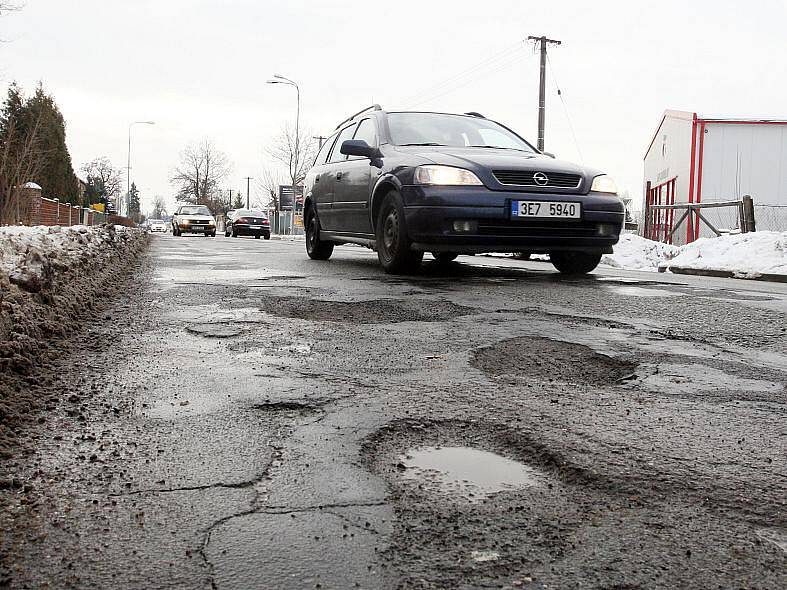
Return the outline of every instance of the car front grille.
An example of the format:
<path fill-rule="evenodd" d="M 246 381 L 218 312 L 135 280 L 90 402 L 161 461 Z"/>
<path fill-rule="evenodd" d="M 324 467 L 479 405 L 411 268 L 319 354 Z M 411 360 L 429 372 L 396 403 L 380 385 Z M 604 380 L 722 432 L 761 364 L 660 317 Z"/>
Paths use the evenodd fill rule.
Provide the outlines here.
<path fill-rule="evenodd" d="M 193 225 L 207 225 L 208 222 L 204 220 L 197 220 L 191 219 L 193 220 L 189 220 L 189 223 Z"/>
<path fill-rule="evenodd" d="M 574 189 L 579 187 L 582 177 L 576 174 L 553 172 L 526 171 L 518 170 L 494 170 L 493 174 L 500 184 L 507 185 L 524 186 L 542 188 L 569 188 Z M 540 178 L 542 178 L 541 182 L 537 182 L 536 175 Z M 546 182 L 542 181 L 545 176 Z"/>
<path fill-rule="evenodd" d="M 506 221 L 501 220 L 479 224 L 478 232 L 480 235 L 495 236 L 528 237 L 546 237 L 550 238 L 565 237 L 582 237 L 595 235 L 597 230 L 596 223 L 578 220 L 543 220 L 521 221 L 516 220 Z"/>

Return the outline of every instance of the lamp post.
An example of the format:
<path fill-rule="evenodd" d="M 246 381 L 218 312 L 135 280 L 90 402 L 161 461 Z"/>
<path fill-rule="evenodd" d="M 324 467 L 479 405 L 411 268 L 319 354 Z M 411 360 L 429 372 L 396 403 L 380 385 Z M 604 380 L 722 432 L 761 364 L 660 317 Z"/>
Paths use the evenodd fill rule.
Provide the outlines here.
<path fill-rule="evenodd" d="M 296 108 L 295 143 L 294 164 L 292 178 L 292 206 L 290 230 L 290 234 L 294 235 L 294 219 L 296 207 L 296 198 L 299 151 L 299 128 L 300 98 L 299 87 L 297 83 L 292 80 L 278 74 L 274 74 L 273 79 L 268 80 L 267 83 L 272 84 L 283 84 L 295 87 L 296 91 Z"/>
<path fill-rule="evenodd" d="M 152 121 L 136 121 L 129 124 L 128 131 L 128 141 L 127 164 L 127 182 L 126 205 L 126 214 L 128 214 L 130 207 L 130 195 L 131 173 L 131 131 L 133 126 L 138 124 L 151 125 L 156 123 Z"/>

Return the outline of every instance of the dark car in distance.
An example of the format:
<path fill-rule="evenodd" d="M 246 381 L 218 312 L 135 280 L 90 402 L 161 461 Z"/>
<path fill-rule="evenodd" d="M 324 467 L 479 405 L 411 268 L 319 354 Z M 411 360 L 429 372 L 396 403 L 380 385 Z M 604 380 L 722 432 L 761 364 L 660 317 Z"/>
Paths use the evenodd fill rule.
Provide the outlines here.
<path fill-rule="evenodd" d="M 554 158 L 540 152 L 512 130 L 477 113 L 387 112 L 375 105 L 344 120 L 322 146 L 305 180 L 304 220 L 307 254 L 314 259 L 327 260 L 337 244 L 356 243 L 375 249 L 386 273 L 410 272 L 419 265 L 425 252 L 431 252 L 438 262 L 449 262 L 459 255 L 486 252 L 513 252 L 548 253 L 554 266 L 563 274 L 589 273 L 618 240 L 624 221 L 624 208 L 612 179 L 603 172 Z"/>
<path fill-rule="evenodd" d="M 270 230 L 270 223 L 266 214 L 260 210 L 242 209 L 239 209 L 228 212 L 225 226 L 225 237 L 252 236 L 256 239 L 263 237 L 268 241 L 271 235 Z"/>

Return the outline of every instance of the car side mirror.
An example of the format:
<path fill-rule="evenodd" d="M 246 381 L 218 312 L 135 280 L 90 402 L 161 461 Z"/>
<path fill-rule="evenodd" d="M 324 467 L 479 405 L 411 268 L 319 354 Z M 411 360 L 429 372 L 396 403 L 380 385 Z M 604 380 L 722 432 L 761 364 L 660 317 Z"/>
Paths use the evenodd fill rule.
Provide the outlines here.
<path fill-rule="evenodd" d="M 365 158 L 374 159 L 379 155 L 377 148 L 371 146 L 364 140 L 357 139 L 357 140 L 344 140 L 340 149 L 340 153 L 347 155 L 365 157 Z"/>
<path fill-rule="evenodd" d="M 556 157 L 554 153 L 546 152 L 542 152 L 542 154 L 547 156 L 553 159 L 557 158 Z"/>

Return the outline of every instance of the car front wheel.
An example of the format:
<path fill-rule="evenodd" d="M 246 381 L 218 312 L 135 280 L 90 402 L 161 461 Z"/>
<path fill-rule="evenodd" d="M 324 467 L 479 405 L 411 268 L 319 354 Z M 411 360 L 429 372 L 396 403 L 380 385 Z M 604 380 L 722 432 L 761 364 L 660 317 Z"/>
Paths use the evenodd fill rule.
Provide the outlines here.
<path fill-rule="evenodd" d="M 554 252 L 550 253 L 550 259 L 553 265 L 560 273 L 568 275 L 577 275 L 586 274 L 595 269 L 601 260 L 602 254 L 598 253 L 574 252 Z"/>
<path fill-rule="evenodd" d="M 306 234 L 305 238 L 307 254 L 311 259 L 318 260 L 325 260 L 329 259 L 333 252 L 334 246 L 333 242 L 327 242 L 320 239 L 320 231 L 319 220 L 311 207 L 307 213 L 306 224 Z M 267 234 L 265 239 L 270 239 Z"/>
<path fill-rule="evenodd" d="M 376 228 L 376 244 L 379 261 L 385 272 L 392 274 L 403 274 L 414 271 L 420 264 L 424 253 L 420 251 L 413 251 L 410 247 L 411 243 L 407 234 L 401 197 L 397 191 L 391 191 L 385 197 L 378 216 Z"/>

